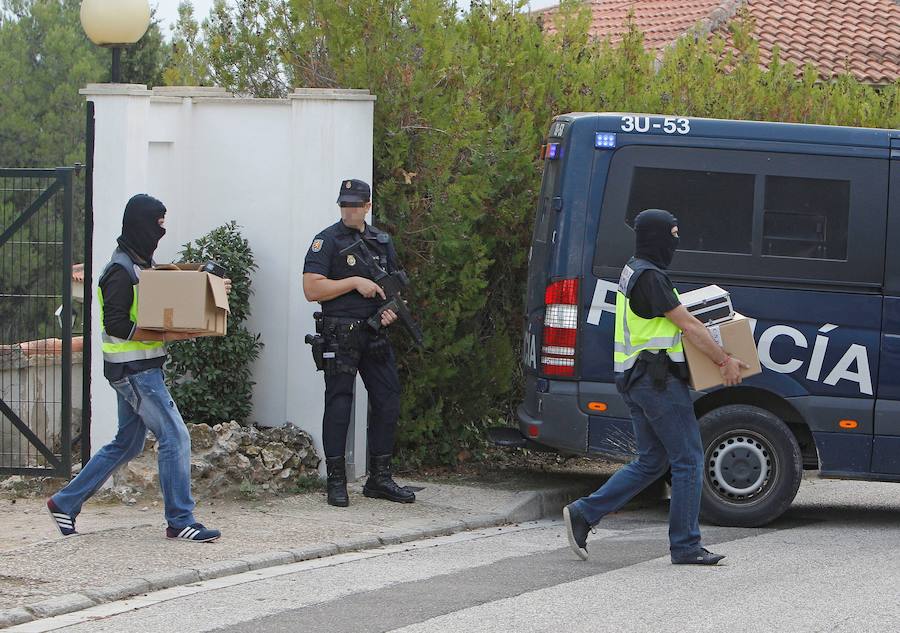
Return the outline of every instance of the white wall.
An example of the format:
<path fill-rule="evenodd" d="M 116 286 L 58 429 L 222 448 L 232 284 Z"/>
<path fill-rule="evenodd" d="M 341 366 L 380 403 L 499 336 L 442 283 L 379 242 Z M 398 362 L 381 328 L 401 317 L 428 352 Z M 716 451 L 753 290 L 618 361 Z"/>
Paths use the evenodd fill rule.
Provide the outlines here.
<path fill-rule="evenodd" d="M 340 219 L 335 201 L 340 182 L 347 177 L 371 181 L 374 96 L 365 91 L 299 89 L 287 99 L 236 98 L 217 88 L 155 88 L 152 92 L 139 85 L 93 84 L 81 92 L 95 104 L 94 232 L 93 287 L 120 234 L 122 211 L 130 195 L 147 192 L 163 201 L 167 208 L 166 233 L 155 256 L 158 262 L 172 261 L 185 243 L 232 219 L 238 221 L 254 252 L 259 268 L 253 278 L 252 315 L 246 326 L 252 331 L 261 333 L 265 347 L 254 369 L 253 421 L 269 427 L 292 423 L 312 434 L 320 454 L 324 383 L 321 372 L 316 372 L 304 336 L 313 331 L 312 313 L 319 307 L 304 300 L 300 279 L 304 257 L 315 233 Z M 95 327 L 92 375 L 92 447 L 96 450 L 114 436 L 116 427 L 116 396 L 102 378 L 102 359 Z M 357 455 L 356 475 L 365 472 L 365 392 L 358 380 L 357 403 L 348 451 L 351 468 Z M 94 301 L 94 324 L 99 322 L 98 309 Z"/>

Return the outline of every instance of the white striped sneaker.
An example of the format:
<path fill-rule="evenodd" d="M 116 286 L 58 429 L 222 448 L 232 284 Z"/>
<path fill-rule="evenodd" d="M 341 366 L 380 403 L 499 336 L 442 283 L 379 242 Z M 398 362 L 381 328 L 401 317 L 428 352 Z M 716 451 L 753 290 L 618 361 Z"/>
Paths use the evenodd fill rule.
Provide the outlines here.
<path fill-rule="evenodd" d="M 184 540 L 196 542 L 209 542 L 214 541 L 222 535 L 219 530 L 205 528 L 201 523 L 195 523 L 179 530 L 170 526 L 166 530 L 166 537 L 170 539 Z"/>
<path fill-rule="evenodd" d="M 46 503 L 48 512 L 62 536 L 69 536 L 77 533 L 75 529 L 75 517 L 67 514 L 61 511 L 51 498 Z"/>

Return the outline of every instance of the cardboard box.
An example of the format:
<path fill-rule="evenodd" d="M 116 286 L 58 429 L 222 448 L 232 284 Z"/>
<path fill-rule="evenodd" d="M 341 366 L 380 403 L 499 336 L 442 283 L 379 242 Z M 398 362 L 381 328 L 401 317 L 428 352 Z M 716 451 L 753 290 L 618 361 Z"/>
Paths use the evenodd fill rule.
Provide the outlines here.
<path fill-rule="evenodd" d="M 199 335 L 222 336 L 227 333 L 227 317 L 230 312 L 224 279 L 200 270 L 201 264 L 166 264 L 141 272 L 138 288 L 138 326 L 149 330 L 191 332 Z"/>
<path fill-rule="evenodd" d="M 681 302 L 693 316 L 706 325 L 721 323 L 732 319 L 734 312 L 729 292 L 715 285 L 711 285 L 696 290 L 681 294 L 679 298 Z"/>
<path fill-rule="evenodd" d="M 734 318 L 724 323 L 708 326 L 711 336 L 729 353 L 751 367 L 742 371 L 743 378 L 758 374 L 762 371 L 748 318 L 736 312 Z M 691 378 L 691 387 L 695 390 L 703 390 L 718 386 L 723 384 L 719 367 L 701 351 L 685 338 L 683 343 Z"/>

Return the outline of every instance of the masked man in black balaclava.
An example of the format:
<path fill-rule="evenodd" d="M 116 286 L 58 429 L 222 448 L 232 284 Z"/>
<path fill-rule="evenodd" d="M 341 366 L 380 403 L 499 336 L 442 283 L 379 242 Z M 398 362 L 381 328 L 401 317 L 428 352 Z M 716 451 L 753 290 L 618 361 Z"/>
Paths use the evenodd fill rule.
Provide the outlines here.
<path fill-rule="evenodd" d="M 221 532 L 202 526 L 193 516 L 195 503 L 190 490 L 191 447 L 189 434 L 164 381 L 162 369 L 166 359 L 165 342 L 193 338 L 191 333 L 149 331 L 137 327 L 138 291 L 141 270 L 150 267 L 159 241 L 165 233 L 164 223 L 166 208 L 160 201 L 148 195 L 140 194 L 129 199 L 124 212 L 122 231 L 110 262 L 101 273 L 98 283 L 104 374 L 118 395 L 118 430 L 115 439 L 94 454 L 75 479 L 47 501 L 48 511 L 64 537 L 75 533 L 75 522 L 83 503 L 97 491 L 116 469 L 142 453 L 148 428 L 157 437 L 159 447 L 158 460 L 160 489 L 163 495 L 168 538 L 199 542 L 211 541 L 219 538 Z M 226 290 L 230 290 L 230 281 L 226 280 Z"/>
<path fill-rule="evenodd" d="M 122 233 L 117 240 L 119 248 L 123 251 L 136 263 L 143 268 L 149 267 L 154 253 L 161 238 L 165 235 L 166 231 L 161 220 L 165 220 L 166 208 L 160 201 L 146 194 L 139 194 L 131 198 L 125 208 L 123 219 Z"/>
<path fill-rule="evenodd" d="M 666 272 L 676 252 L 679 240 L 677 219 L 668 211 L 649 209 L 637 215 L 634 225 L 636 237 L 635 255 L 623 269 L 617 294 L 614 362 L 617 387 L 631 412 L 638 458 L 618 471 L 597 491 L 570 504 L 563 510 L 569 543 L 579 557 L 587 560 L 587 534 L 604 516 L 619 509 L 646 487 L 661 478 L 671 466 L 672 482 L 669 528 L 670 553 L 673 564 L 716 565 L 723 557 L 702 548 L 699 525 L 699 513 L 704 458 L 699 430 L 687 384 L 688 375 L 681 340 L 685 336 L 719 366 L 725 385 L 741 383 L 741 369 L 745 364 L 729 355 L 714 341 L 705 327 L 686 310 Z"/>
<path fill-rule="evenodd" d="M 635 234 L 636 240 L 634 258 L 647 261 L 664 270 L 668 268 L 673 258 L 679 242 L 677 227 L 677 219 L 667 211 L 655 209 L 648 209 L 639 214 L 635 220 Z"/>

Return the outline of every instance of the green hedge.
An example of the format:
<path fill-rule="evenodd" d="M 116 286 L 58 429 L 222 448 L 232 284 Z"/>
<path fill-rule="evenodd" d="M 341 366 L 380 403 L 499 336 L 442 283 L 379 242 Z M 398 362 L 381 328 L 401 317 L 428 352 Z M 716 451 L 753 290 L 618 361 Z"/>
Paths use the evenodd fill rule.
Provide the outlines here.
<path fill-rule="evenodd" d="M 223 266 L 233 285 L 228 298 L 230 311 L 226 335 L 222 337 L 203 337 L 170 344 L 166 375 L 173 397 L 186 421 L 212 425 L 233 420 L 245 425 L 252 409 L 252 364 L 258 357 L 263 346 L 259 334 L 252 334 L 244 324 L 251 312 L 252 276 L 257 268 L 252 249 L 234 220 L 183 246 L 180 259 L 185 262 L 204 263 L 211 260 Z"/>
<path fill-rule="evenodd" d="M 553 115 L 571 111 L 624 111 L 886 127 L 900 127 L 898 85 L 877 90 L 845 77 L 822 83 L 810 68 L 797 81 L 794 68 L 776 61 L 762 71 L 750 23 L 740 19 L 733 28 L 735 47 L 686 37 L 667 53 L 658 68 L 634 27 L 616 47 L 587 38 L 588 14 L 579 3 L 564 2 L 559 34 L 545 37 L 536 19 L 520 11 L 521 2 L 475 1 L 465 15 L 449 0 L 239 0 L 233 9 L 220 2 L 204 25 L 205 44 L 190 40 L 193 58 L 180 57 L 168 77 L 203 76 L 207 82 L 258 96 L 282 96 L 294 86 L 366 88 L 376 95 L 374 203 L 377 224 L 394 234 L 400 255 L 416 285 L 411 303 L 426 332 L 428 351 L 420 354 L 398 337 L 404 387 L 400 444 L 405 460 L 453 463 L 460 450 L 477 448 L 484 426 L 511 419 L 520 391 L 519 353 L 530 230 L 541 174 L 538 150 Z M 203 58 L 209 70 L 199 73 L 189 65 Z M 187 15 L 175 35 L 191 32 Z"/>

